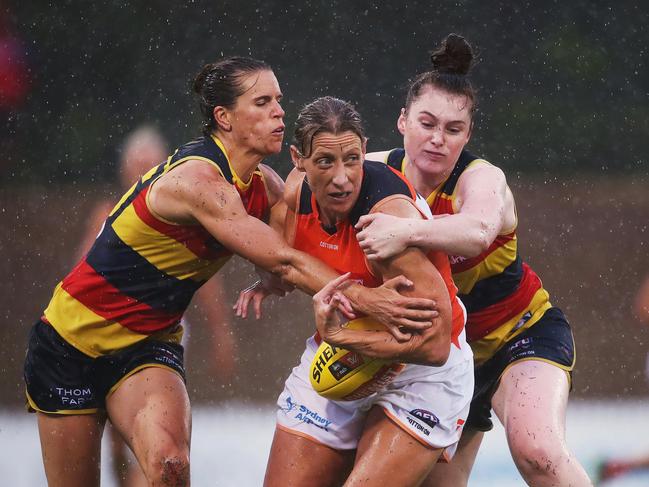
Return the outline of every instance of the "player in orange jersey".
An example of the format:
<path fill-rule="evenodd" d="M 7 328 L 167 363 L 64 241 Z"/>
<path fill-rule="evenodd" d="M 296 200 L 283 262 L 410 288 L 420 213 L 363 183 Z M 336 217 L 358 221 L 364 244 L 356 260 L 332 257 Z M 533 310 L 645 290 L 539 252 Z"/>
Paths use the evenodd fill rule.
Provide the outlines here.
<path fill-rule="evenodd" d="M 194 294 L 235 253 L 307 291 L 316 292 L 339 274 L 318 260 L 290 247 L 266 223 L 282 196 L 283 182 L 272 169 L 260 163 L 267 156 L 280 152 L 284 133 L 282 94 L 272 69 L 260 60 L 236 57 L 205 65 L 194 81 L 205 123 L 202 137 L 181 146 L 165 161 L 141 176 L 110 212 L 90 250 L 57 286 L 42 318 L 32 327 L 24 370 L 28 407 L 36 412 L 46 475 L 50 487 L 97 486 L 100 478 L 100 442 L 107 417 L 132 449 L 150 485 L 189 486 L 190 405 L 184 379 L 181 319 Z M 345 292 L 357 311 L 367 312 L 392 327 L 406 326 L 427 330 L 436 312 L 430 299 L 402 297 L 393 287 L 406 279 L 398 276 L 390 285 L 371 290 L 355 284 Z"/>
<path fill-rule="evenodd" d="M 306 485 L 312 486 L 357 485 L 384 485 L 388 478 L 391 486 L 419 485 L 441 456 L 448 460 L 452 457 L 466 419 L 473 386 L 472 355 L 465 339 L 463 306 L 456 297 L 447 256 L 440 252 L 425 253 L 416 248 L 406 249 L 393 258 L 368 262 L 358 244 L 354 225 L 362 215 L 380 212 L 404 217 L 423 218 L 422 213 L 429 213 L 427 206 L 401 174 L 380 162 L 364 161 L 365 139 L 360 117 L 350 104 L 336 98 L 324 97 L 316 100 L 302 109 L 298 117 L 291 154 L 296 169 L 288 176 L 284 197 L 286 213 L 283 223 L 286 238 L 295 248 L 316 256 L 342 273 L 348 273 L 347 283 L 357 281 L 369 286 L 376 286 L 401 273 L 414 283 L 413 294 L 432 298 L 439 304 L 440 318 L 427 330 L 397 338 L 387 331 L 363 331 L 346 329 L 330 307 L 321 312 L 316 308 L 318 331 L 308 339 L 299 365 L 293 369 L 278 400 L 277 424 L 265 478 L 265 486 Z M 314 390 L 309 381 L 311 363 L 322 339 L 329 344 L 371 357 L 399 361 L 404 367 L 389 384 L 340 400 L 325 399 Z M 346 283 L 340 278 L 314 297 L 315 303 L 324 303 Z M 241 315 L 256 293 L 267 294 L 263 289 L 248 290 L 240 295 L 236 311 Z"/>
<path fill-rule="evenodd" d="M 467 75 L 473 60 L 472 49 L 463 37 L 451 34 L 432 55 L 433 70 L 415 77 L 396 125 L 404 138 L 404 149 L 367 154 L 368 159 L 381 160 L 402 172 L 426 200 L 436 218 L 424 221 L 403 219 L 379 214 L 362 217 L 358 223 L 360 244 L 369 260 L 397 255 L 410 245 L 450 254 L 454 280 L 468 312 L 467 336 L 475 355 L 475 391 L 468 422 L 453 462 L 436 468 L 426 486 L 466 486 L 484 432 L 492 428 L 490 416 L 492 407 L 504 426 L 513 459 L 525 481 L 534 486 L 587 486 L 592 484 L 565 442 L 565 414 L 574 360 L 574 340 L 564 313 L 551 305 L 539 278 L 518 254 L 516 233 L 517 221 L 514 199 L 501 170 L 466 150 L 474 124 L 475 94 Z"/>

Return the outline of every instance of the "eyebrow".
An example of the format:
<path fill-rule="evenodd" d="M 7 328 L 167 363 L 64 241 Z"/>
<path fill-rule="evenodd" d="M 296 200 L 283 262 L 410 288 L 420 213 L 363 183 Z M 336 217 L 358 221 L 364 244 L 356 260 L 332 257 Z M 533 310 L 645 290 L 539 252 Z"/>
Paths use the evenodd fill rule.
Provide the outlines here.
<path fill-rule="evenodd" d="M 319 157 L 325 157 L 323 156 L 331 157 L 335 157 L 334 150 L 324 147 L 317 147 L 313 152 L 312 158 Z M 356 153 L 360 155 L 363 151 L 359 148 L 354 147 L 346 150 L 341 151 L 343 157 L 350 155 L 352 153 Z"/>
<path fill-rule="evenodd" d="M 438 120 L 438 117 L 426 110 L 423 110 L 418 113 L 427 115 L 436 120 Z M 465 124 L 467 123 L 463 120 L 453 120 L 448 123 L 458 123 Z"/>

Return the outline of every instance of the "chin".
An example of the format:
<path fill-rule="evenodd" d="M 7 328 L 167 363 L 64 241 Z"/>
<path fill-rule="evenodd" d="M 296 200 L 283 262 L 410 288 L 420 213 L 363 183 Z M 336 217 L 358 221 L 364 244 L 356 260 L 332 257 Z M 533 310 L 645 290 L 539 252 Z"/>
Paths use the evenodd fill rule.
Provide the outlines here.
<path fill-rule="evenodd" d="M 278 142 L 280 143 L 274 143 L 267 148 L 267 151 L 268 155 L 271 155 L 280 153 L 282 149 L 282 142 Z"/>

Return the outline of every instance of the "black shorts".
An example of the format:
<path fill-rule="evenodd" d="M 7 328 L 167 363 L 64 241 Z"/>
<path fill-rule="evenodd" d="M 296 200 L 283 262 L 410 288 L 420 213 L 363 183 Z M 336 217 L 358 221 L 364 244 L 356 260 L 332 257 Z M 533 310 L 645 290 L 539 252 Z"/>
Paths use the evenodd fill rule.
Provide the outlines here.
<path fill-rule="evenodd" d="M 475 388 L 466 425 L 480 431 L 490 431 L 493 426 L 491 419 L 491 400 L 501 377 L 508 366 L 518 361 L 532 359 L 537 359 L 553 363 L 565 370 L 570 374 L 574 365 L 575 355 L 574 339 L 569 324 L 562 311 L 557 308 L 550 308 L 544 314 L 540 320 L 502 346 L 495 355 L 475 369 Z"/>
<path fill-rule="evenodd" d="M 26 356 L 24 370 L 28 410 L 50 413 L 69 414 L 89 414 L 105 408 L 105 400 L 119 382 L 141 369 L 153 366 L 165 367 L 177 372 L 185 381 L 185 374 L 183 362 L 183 346 L 176 344 L 153 340 L 144 340 L 117 352 L 95 358 L 89 356 L 79 351 L 63 339 L 52 326 L 39 320 L 30 331 L 29 346 Z"/>

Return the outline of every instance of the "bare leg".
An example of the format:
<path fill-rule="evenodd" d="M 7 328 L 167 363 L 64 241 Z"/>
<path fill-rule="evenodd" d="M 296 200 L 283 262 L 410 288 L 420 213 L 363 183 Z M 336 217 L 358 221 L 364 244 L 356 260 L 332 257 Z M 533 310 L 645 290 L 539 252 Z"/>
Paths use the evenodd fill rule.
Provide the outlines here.
<path fill-rule="evenodd" d="M 107 427 L 107 431 L 110 442 L 110 447 L 112 463 L 112 468 L 117 484 L 121 487 L 127 487 L 126 478 L 129 467 L 129 462 L 126 450 L 127 447 L 119 434 L 112 425 L 112 423 L 108 422 Z"/>
<path fill-rule="evenodd" d="M 107 425 L 107 430 L 110 440 L 110 444 L 113 467 L 113 471 L 119 487 L 146 487 L 148 483 L 144 474 L 133 454 L 129 450 L 129 448 L 117 430 L 116 430 L 109 421 Z"/>
<path fill-rule="evenodd" d="M 353 451 L 345 450 L 336 450 L 297 435 L 276 428 L 268 462 L 264 483 L 264 487 L 300 487 L 304 486 L 315 487 L 332 487 L 342 485 L 350 470 L 353 462 Z"/>
<path fill-rule="evenodd" d="M 569 385 L 566 372 L 552 364 L 535 360 L 515 362 L 504 374 L 492 400 L 493 409 L 504 426 L 510 450 L 516 466 L 528 485 L 536 487 L 572 487 L 593 486 L 581 465 L 568 449 L 565 440 L 565 413 L 568 399 Z"/>
<path fill-rule="evenodd" d="M 77 415 L 52 415 L 37 413 L 38 419 L 38 425 L 45 471 L 49 487 L 88 487 L 99 486 L 100 479 L 101 439 L 105 420 L 104 416 L 99 414 Z"/>
<path fill-rule="evenodd" d="M 344 486 L 378 486 L 385 487 L 387 478 L 390 486 L 419 486 L 430 472 L 444 449 L 437 449 L 424 445 L 392 421 L 383 411 L 380 407 L 375 406 L 369 413 L 363 434 L 358 446 L 356 462 L 352 471 Z"/>
<path fill-rule="evenodd" d="M 458 445 L 455 455 L 450 463 L 438 463 L 422 485 L 426 487 L 466 487 L 468 484 L 468 480 L 484 435 L 481 431 L 465 427 Z"/>
<path fill-rule="evenodd" d="M 107 400 L 107 409 L 111 421 L 133 451 L 145 474 L 150 486 L 188 486 L 190 477 L 189 460 L 191 422 L 189 401 L 184 383 L 179 376 L 170 370 L 157 367 L 150 367 L 142 370 L 127 379 Z"/>

